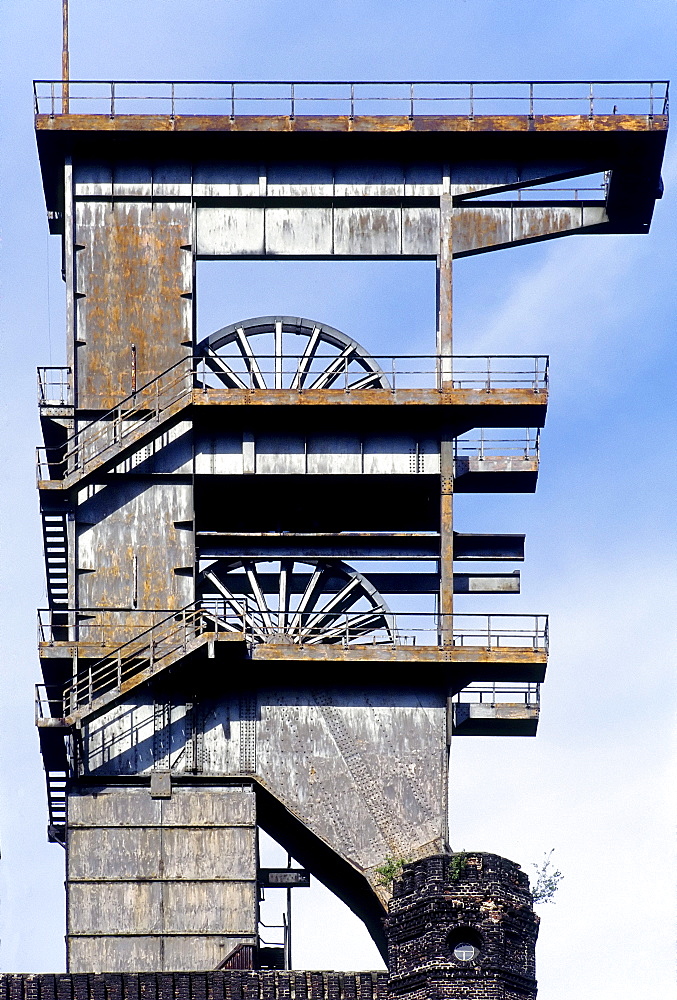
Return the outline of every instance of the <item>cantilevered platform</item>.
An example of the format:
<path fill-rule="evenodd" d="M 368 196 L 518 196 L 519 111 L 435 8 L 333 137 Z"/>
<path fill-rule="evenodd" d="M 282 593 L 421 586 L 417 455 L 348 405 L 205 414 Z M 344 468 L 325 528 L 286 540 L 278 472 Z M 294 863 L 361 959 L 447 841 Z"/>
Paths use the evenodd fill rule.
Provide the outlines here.
<path fill-rule="evenodd" d="M 66 100 L 59 81 L 35 82 L 36 130 L 52 231 L 60 231 L 63 208 L 63 179 L 59 167 L 65 156 L 140 158 L 152 150 L 153 159 L 181 161 L 189 133 L 192 160 L 267 158 L 274 142 L 276 160 L 295 159 L 318 162 L 317 134 L 322 133 L 322 157 L 329 165 L 336 159 L 401 161 L 440 162 L 447 146 L 454 165 L 450 181 L 456 202 L 454 256 L 458 257 L 521 242 L 552 237 L 570 231 L 605 232 L 643 232 L 648 228 L 655 201 L 661 192 L 660 171 L 667 127 L 668 89 L 666 81 L 463 83 L 244 83 L 71 81 Z M 300 197 L 325 199 L 326 207 L 358 193 L 353 182 L 346 187 L 331 169 L 326 177 L 312 172 L 302 189 L 292 190 L 285 178 L 240 178 L 237 191 L 226 192 L 208 176 L 175 173 L 168 189 L 175 196 L 286 199 Z M 390 212 L 403 202 L 436 197 L 435 178 L 405 175 L 388 180 L 365 176 L 363 194 L 390 199 Z M 538 204 L 526 205 L 520 192 L 544 184 L 606 171 L 609 182 L 597 198 L 577 189 L 569 197 L 543 190 Z M 356 245 L 341 247 L 339 221 L 330 247 L 299 245 L 287 230 L 286 255 L 316 256 L 355 255 Z M 89 193 L 123 197 L 128 192 L 121 178 L 104 182 L 90 178 Z M 198 227 L 197 255 L 214 255 L 205 219 Z M 390 247 L 387 256 L 420 256 L 424 247 L 420 240 L 410 247 L 398 237 L 400 248 Z M 479 184 L 476 169 L 482 161 L 493 166 L 491 179 Z M 276 255 L 274 245 L 245 249 L 246 255 Z M 163 196 L 156 179 L 148 189 L 148 197 Z M 505 193 L 504 202 L 482 202 L 482 198 Z M 475 169 L 467 188 L 464 162 Z"/>

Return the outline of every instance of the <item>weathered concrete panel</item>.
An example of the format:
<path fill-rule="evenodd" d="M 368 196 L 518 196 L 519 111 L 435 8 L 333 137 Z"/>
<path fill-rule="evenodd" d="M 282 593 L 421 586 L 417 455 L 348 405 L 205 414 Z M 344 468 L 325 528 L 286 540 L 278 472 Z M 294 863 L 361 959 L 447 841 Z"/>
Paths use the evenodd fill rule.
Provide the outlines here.
<path fill-rule="evenodd" d="M 158 882 L 111 882 L 84 883 L 74 882 L 69 884 L 68 913 L 68 930 L 70 934 L 85 933 L 133 933 L 137 934 L 156 933 L 162 931 L 162 884 Z"/>
<path fill-rule="evenodd" d="M 252 920 L 252 898 L 256 896 L 256 883 L 230 882 L 226 883 L 166 882 L 163 886 L 163 929 L 168 932 L 220 933 L 243 934 L 253 934 L 256 930 Z"/>
<path fill-rule="evenodd" d="M 441 193 L 442 185 L 442 163 L 414 163 L 405 165 L 404 172 L 404 196 L 427 196 L 437 197 Z"/>
<path fill-rule="evenodd" d="M 410 206 L 404 205 L 402 209 L 402 254 L 406 256 L 421 257 L 435 257 L 439 252 L 439 238 L 440 214 L 438 208 L 430 207 Z"/>
<path fill-rule="evenodd" d="M 82 197 L 91 196 L 112 199 L 113 193 L 113 173 L 111 163 L 77 163 L 73 165 L 74 192 L 76 197 Z"/>
<path fill-rule="evenodd" d="M 152 171 L 153 197 L 169 198 L 176 197 L 190 198 L 192 190 L 191 165 L 189 163 L 173 162 L 168 160 L 155 164 Z"/>
<path fill-rule="evenodd" d="M 170 799 L 162 800 L 162 811 L 163 823 L 168 826 L 193 826 L 201 828 L 224 825 L 241 826 L 250 826 L 256 823 L 255 796 L 250 786 L 238 787 L 225 787 L 214 790 L 201 786 L 198 790 L 184 787 L 176 790 Z"/>
<path fill-rule="evenodd" d="M 350 256 L 363 257 L 435 256 L 439 249 L 439 208 L 423 206 L 384 206 L 347 204 L 340 201 L 325 205 L 277 206 L 270 197 L 264 206 L 258 203 L 233 206 L 199 206 L 197 214 L 197 253 L 204 257 L 272 256 L 309 257 Z"/>
<path fill-rule="evenodd" d="M 256 473 L 265 475 L 276 474 L 304 474 L 306 470 L 305 447 L 305 439 L 299 435 L 291 435 L 259 434 L 256 440 Z"/>
<path fill-rule="evenodd" d="M 257 926 L 256 880 L 257 860 L 255 799 L 251 785 L 221 788 L 174 785 L 169 799 L 153 799 L 147 786 L 82 790 L 69 796 L 70 827 L 67 854 L 69 958 L 71 971 L 183 969 L 212 969 L 239 940 L 253 941 Z M 121 941 L 120 948 L 113 948 L 112 940 Z M 201 944 L 198 934 L 209 936 Z M 101 951 L 97 953 L 97 943 L 103 940 Z"/>
<path fill-rule="evenodd" d="M 453 248 L 455 254 L 466 253 L 484 247 L 506 244 L 512 242 L 512 213 L 510 208 L 495 206 L 482 208 L 464 207 L 453 212 Z"/>
<path fill-rule="evenodd" d="M 113 193 L 115 197 L 132 198 L 150 198 L 152 194 L 152 165 L 146 160 L 137 162 L 129 161 L 115 163 L 113 169 Z"/>
<path fill-rule="evenodd" d="M 195 448 L 195 472 L 199 475 L 241 475 L 244 471 L 242 434 L 221 434 L 205 435 L 201 434 L 196 437 Z"/>
<path fill-rule="evenodd" d="M 151 798 L 147 787 L 131 788 L 109 787 L 103 786 L 99 788 L 84 788 L 72 791 L 68 797 L 68 820 L 69 826 L 123 827 L 129 825 L 158 825 L 161 821 L 161 800 Z"/>
<path fill-rule="evenodd" d="M 182 935 L 180 936 L 168 936 L 163 939 L 163 971 L 173 971 L 214 970 L 238 944 L 244 943 L 253 944 L 254 936 L 190 936 Z M 153 966 L 145 966 L 146 969 L 157 968 Z"/>
<path fill-rule="evenodd" d="M 258 196 L 260 192 L 260 168 L 258 164 L 241 161 L 228 161 L 219 163 L 205 162 L 195 164 L 193 175 L 194 197 L 249 197 Z"/>
<path fill-rule="evenodd" d="M 192 828 L 164 826 L 162 849 L 164 877 L 171 879 L 256 879 L 256 851 L 250 827 L 220 828 L 214 827 L 203 829 L 195 824 L 198 815 L 194 815 Z"/>
<path fill-rule="evenodd" d="M 335 171 L 335 192 L 337 197 L 402 197 L 404 193 L 405 178 L 403 165 L 394 162 L 384 163 L 356 163 L 344 162 L 336 164 Z"/>
<path fill-rule="evenodd" d="M 199 435 L 196 442 L 195 472 L 199 475 L 241 475 L 247 472 L 263 475 L 321 475 L 396 474 L 422 472 L 433 474 L 439 472 L 439 442 L 429 439 L 419 440 L 409 435 L 308 434 L 303 435 L 252 434 L 246 444 L 250 452 L 250 461 L 245 461 L 242 435 Z"/>
<path fill-rule="evenodd" d="M 74 828 L 69 833 L 69 879 L 96 878 L 144 879 L 156 877 L 159 873 L 161 852 L 162 835 L 159 828 L 142 826 L 133 828 L 118 827 Z M 147 789 L 143 790 L 149 798 Z"/>
<path fill-rule="evenodd" d="M 70 973 L 133 972 L 156 970 L 163 970 L 163 939 L 158 937 L 95 936 L 91 937 L 71 938 L 68 942 L 68 967 Z"/>
<path fill-rule="evenodd" d="M 301 198 L 306 197 L 331 197 L 334 193 L 334 173 L 332 165 L 327 163 L 289 162 L 272 162 L 267 169 L 267 193 L 269 197 Z"/>
<path fill-rule="evenodd" d="M 323 475 L 340 473 L 348 475 L 362 474 L 362 445 L 359 435 L 314 435 L 308 438 L 307 447 L 307 473 L 313 475 Z"/>
<path fill-rule="evenodd" d="M 416 440 L 413 436 L 401 435 L 396 437 L 388 435 L 380 436 L 370 435 L 365 438 L 364 445 L 364 474 L 410 474 L 418 471 L 416 461 L 417 452 L 416 447 Z"/>

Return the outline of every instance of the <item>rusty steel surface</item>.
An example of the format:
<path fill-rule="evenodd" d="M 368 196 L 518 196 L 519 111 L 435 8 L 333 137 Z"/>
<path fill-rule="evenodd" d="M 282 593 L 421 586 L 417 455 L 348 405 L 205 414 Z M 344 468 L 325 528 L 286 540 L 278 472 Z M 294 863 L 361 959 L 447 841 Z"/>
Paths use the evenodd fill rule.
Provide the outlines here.
<path fill-rule="evenodd" d="M 418 116 L 412 119 L 407 116 L 333 116 L 239 116 L 233 119 L 226 115 L 200 115 L 180 116 L 141 114 L 94 115 L 90 114 L 60 114 L 53 116 L 42 113 L 35 116 L 35 127 L 42 131 L 151 132 L 340 132 L 349 133 L 372 132 L 380 133 L 463 132 L 635 132 L 667 131 L 668 115 L 628 115 L 547 115 L 530 117 L 526 115 L 430 116 Z"/>
<path fill-rule="evenodd" d="M 185 345 L 191 334 L 192 263 L 191 254 L 184 249 L 191 241 L 190 207 L 183 205 L 154 205 L 138 202 L 103 206 L 99 203 L 77 203 L 75 233 L 75 279 L 78 297 L 76 322 L 77 406 L 81 409 L 107 410 L 135 389 L 134 380 L 143 385 L 183 358 L 190 351 Z"/>

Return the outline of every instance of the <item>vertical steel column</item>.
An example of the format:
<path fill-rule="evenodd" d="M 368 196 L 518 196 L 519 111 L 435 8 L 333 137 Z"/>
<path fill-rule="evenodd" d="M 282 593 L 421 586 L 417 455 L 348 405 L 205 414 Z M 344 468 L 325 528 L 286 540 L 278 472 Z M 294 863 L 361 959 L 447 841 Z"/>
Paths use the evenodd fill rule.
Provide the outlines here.
<path fill-rule="evenodd" d="M 452 325 L 452 216 L 453 208 L 449 172 L 445 169 L 442 193 L 440 199 L 440 247 L 437 265 L 437 328 L 438 386 L 440 390 L 451 389 L 453 384 L 452 357 L 453 344 Z M 444 645 L 452 644 L 453 638 L 453 486 L 454 441 L 446 425 L 442 431 L 440 442 L 440 581 L 439 604 L 439 631 L 440 643 Z"/>
<path fill-rule="evenodd" d="M 66 312 L 66 358 L 71 374 L 73 413 L 73 418 L 70 422 L 69 433 L 73 433 L 77 427 L 75 416 L 78 403 L 77 362 L 77 304 L 76 287 L 77 283 L 76 270 L 76 228 L 73 165 L 71 157 L 66 157 L 64 165 L 64 226 L 62 240 L 62 271 L 65 284 Z M 78 599 L 77 548 L 76 525 L 74 515 L 69 511 L 65 527 L 68 592 L 68 608 L 76 608 Z M 73 660 L 73 682 L 77 677 L 77 654 Z M 77 630 L 71 627 L 69 631 L 69 637 L 72 641 L 77 635 Z M 75 622 L 69 622 L 69 626 L 73 626 Z"/>
<path fill-rule="evenodd" d="M 69 15 L 68 0 L 62 0 L 62 114 L 69 114 Z"/>

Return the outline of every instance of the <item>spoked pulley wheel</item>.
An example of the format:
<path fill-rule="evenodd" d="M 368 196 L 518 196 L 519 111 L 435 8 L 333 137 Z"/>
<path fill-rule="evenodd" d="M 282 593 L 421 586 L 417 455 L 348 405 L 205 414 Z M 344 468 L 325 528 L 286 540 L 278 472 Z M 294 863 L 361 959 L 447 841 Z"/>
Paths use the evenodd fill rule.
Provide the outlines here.
<path fill-rule="evenodd" d="M 240 560 L 217 559 L 202 571 L 200 578 L 201 603 L 232 630 L 241 628 L 256 642 L 282 642 L 307 645 L 340 643 L 357 644 L 395 641 L 395 630 L 393 618 L 382 597 L 362 574 L 340 561 L 297 560 L 289 558 L 278 560 L 262 559 Z"/>
<path fill-rule="evenodd" d="M 204 356 L 205 364 L 222 385 L 234 389 L 282 389 L 305 390 L 390 388 L 388 379 L 376 361 L 358 343 L 332 327 L 311 320 L 295 317 L 259 317 L 232 324 L 212 334 L 198 345 L 198 354 Z"/>

